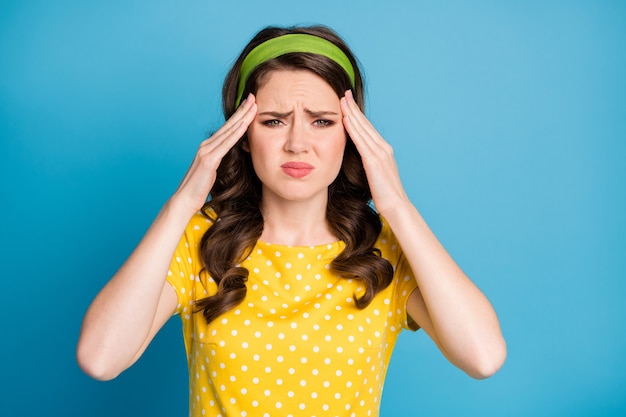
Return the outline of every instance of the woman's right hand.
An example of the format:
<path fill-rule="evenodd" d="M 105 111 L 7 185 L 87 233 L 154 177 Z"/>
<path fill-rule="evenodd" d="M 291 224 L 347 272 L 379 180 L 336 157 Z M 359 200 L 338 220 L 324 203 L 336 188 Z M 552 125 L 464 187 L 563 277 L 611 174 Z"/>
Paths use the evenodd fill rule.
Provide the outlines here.
<path fill-rule="evenodd" d="M 242 103 L 232 116 L 226 121 L 224 125 L 211 136 L 200 144 L 198 151 L 191 165 L 179 186 L 173 197 L 192 212 L 200 210 L 206 201 L 208 195 L 215 182 L 217 169 L 222 159 L 227 153 L 242 137 L 256 116 L 257 108 L 254 95 L 250 94 Z"/>
<path fill-rule="evenodd" d="M 223 157 L 241 138 L 255 117 L 257 109 L 254 96 L 250 95 L 247 99 L 220 129 L 201 144 L 193 162 L 173 197 L 164 206 L 132 254 L 94 299 L 85 315 L 77 348 L 77 360 L 83 370 L 96 379 L 105 380 L 113 378 L 137 360 L 158 331 L 174 312 L 177 304 L 177 297 L 173 287 L 165 282 L 170 262 L 183 232 L 192 215 L 202 207 L 215 181 L 217 169 Z"/>

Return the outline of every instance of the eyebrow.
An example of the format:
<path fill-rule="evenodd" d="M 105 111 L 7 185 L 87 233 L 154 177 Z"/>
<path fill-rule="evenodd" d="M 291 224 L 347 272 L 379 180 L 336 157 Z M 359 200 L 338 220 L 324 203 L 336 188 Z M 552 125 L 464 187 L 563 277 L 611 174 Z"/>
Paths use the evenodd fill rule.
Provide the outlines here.
<path fill-rule="evenodd" d="M 336 116 L 339 114 L 333 111 L 327 111 L 323 110 L 317 111 L 306 109 L 304 109 L 305 113 L 306 113 L 313 117 Z M 286 112 L 270 111 L 266 111 L 264 112 L 259 112 L 258 115 L 261 116 L 270 116 L 278 118 L 285 118 L 293 114 L 293 111 Z"/>

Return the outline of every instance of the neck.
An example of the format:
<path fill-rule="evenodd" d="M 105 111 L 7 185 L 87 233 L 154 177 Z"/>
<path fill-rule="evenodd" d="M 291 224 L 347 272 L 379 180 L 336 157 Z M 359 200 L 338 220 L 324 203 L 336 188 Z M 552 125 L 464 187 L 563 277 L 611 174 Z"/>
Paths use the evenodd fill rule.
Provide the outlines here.
<path fill-rule="evenodd" d="M 264 219 L 264 227 L 261 240 L 270 243 L 292 246 L 314 246 L 334 242 L 337 238 L 330 229 L 326 217 L 326 201 L 314 205 L 311 201 L 301 202 L 281 202 L 281 204 L 274 204 L 264 198 L 261 208 Z"/>

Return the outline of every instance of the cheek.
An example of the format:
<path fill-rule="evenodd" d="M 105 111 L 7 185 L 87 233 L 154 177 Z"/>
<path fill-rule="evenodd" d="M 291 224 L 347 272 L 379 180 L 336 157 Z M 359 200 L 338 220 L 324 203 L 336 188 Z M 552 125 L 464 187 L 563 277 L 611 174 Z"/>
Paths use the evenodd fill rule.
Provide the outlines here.
<path fill-rule="evenodd" d="M 264 143 L 267 143 L 267 141 L 263 139 L 262 135 L 259 135 L 259 130 L 251 125 L 247 132 L 247 136 L 246 149 L 251 155 L 253 159 L 258 154 L 263 152 L 263 146 L 260 146 Z"/>
<path fill-rule="evenodd" d="M 254 130 L 248 132 L 247 151 L 249 152 L 254 169 L 258 176 L 262 177 L 265 170 L 272 165 L 279 150 L 272 148 L 275 146 L 273 141 L 269 138 L 262 135 L 255 134 Z"/>
<path fill-rule="evenodd" d="M 341 170 L 343 163 L 344 155 L 346 146 L 346 142 L 344 138 L 344 140 L 339 140 L 333 143 L 333 145 L 328 147 L 327 150 L 328 154 L 327 155 L 328 166 L 329 170 L 333 172 L 333 175 L 338 175 Z"/>
<path fill-rule="evenodd" d="M 335 143 L 335 146 L 333 150 L 333 154 L 335 155 L 341 165 L 341 161 L 342 162 L 346 147 L 347 141 L 347 136 L 345 133 L 341 135 Z"/>
<path fill-rule="evenodd" d="M 246 145 L 246 149 L 244 149 L 248 152 L 250 152 L 251 145 L 249 144 L 254 143 L 255 139 L 258 135 L 257 130 L 255 127 L 254 120 L 253 122 L 248 128 L 246 132 L 246 138 L 247 136 Z"/>

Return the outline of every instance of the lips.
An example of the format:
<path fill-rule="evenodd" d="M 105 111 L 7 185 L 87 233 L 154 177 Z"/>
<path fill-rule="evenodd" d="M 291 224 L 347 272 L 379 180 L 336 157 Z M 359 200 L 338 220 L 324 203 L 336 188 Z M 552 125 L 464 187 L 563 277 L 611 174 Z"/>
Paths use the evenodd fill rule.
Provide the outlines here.
<path fill-rule="evenodd" d="M 281 165 L 281 168 L 285 174 L 295 178 L 301 178 L 307 176 L 314 168 L 313 166 L 307 163 L 301 162 L 288 162 Z"/>

